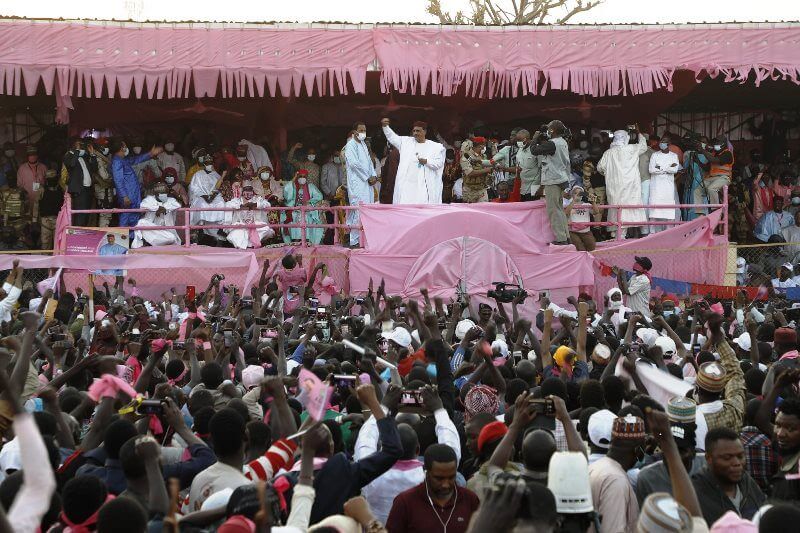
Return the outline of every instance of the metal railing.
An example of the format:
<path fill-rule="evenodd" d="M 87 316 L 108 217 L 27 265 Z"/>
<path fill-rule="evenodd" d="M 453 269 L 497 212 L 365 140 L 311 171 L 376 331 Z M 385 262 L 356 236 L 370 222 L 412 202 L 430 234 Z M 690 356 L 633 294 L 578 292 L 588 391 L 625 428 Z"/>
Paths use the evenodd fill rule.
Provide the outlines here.
<path fill-rule="evenodd" d="M 191 246 L 191 230 L 228 229 L 262 229 L 266 227 L 274 229 L 282 237 L 282 229 L 301 229 L 301 246 L 306 246 L 308 242 L 306 229 L 333 229 L 334 244 L 338 244 L 339 230 L 360 231 L 359 242 L 363 242 L 363 228 L 360 224 L 356 225 L 341 224 L 336 222 L 332 223 L 310 224 L 306 222 L 306 215 L 312 211 L 332 212 L 336 221 L 336 214 L 342 212 L 346 216 L 349 211 L 358 210 L 358 206 L 326 206 L 322 207 L 301 205 L 296 207 L 272 207 L 249 210 L 266 215 L 273 212 L 299 212 L 301 222 L 281 223 L 226 224 L 222 223 L 204 224 L 191 224 L 191 214 L 197 212 L 239 212 L 242 208 L 226 207 L 179 208 L 172 213 L 184 213 L 184 223 L 172 225 L 144 226 L 115 226 L 115 228 L 125 228 L 138 231 L 169 230 L 180 230 L 183 235 L 183 247 Z M 71 215 L 139 213 L 144 214 L 152 211 L 139 208 L 116 208 L 112 209 L 98 209 L 72 210 Z M 70 224 L 60 229 L 79 229 L 83 227 Z"/>

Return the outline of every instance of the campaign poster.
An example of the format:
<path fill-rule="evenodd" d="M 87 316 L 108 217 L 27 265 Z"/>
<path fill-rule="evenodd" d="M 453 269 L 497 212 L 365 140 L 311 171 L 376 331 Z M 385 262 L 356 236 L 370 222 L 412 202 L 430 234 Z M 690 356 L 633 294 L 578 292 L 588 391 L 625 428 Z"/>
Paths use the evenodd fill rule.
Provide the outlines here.
<path fill-rule="evenodd" d="M 129 250 L 129 230 L 121 228 L 72 228 L 67 230 L 65 251 L 65 255 L 88 255 L 97 256 L 126 255 Z M 109 270 L 98 270 L 93 273 L 100 275 L 122 276 L 126 275 L 125 270 L 111 269 Z"/>

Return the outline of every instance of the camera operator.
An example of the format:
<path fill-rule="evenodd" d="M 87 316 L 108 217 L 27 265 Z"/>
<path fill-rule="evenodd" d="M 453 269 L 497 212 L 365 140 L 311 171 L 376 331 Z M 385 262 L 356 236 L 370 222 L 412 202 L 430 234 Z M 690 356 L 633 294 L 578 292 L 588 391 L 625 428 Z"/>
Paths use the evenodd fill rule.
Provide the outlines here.
<path fill-rule="evenodd" d="M 721 137 L 716 137 L 711 146 L 711 151 L 707 146 L 700 151 L 710 164 L 710 169 L 704 181 L 704 187 L 705 191 L 701 188 L 695 188 L 694 193 L 694 203 L 699 204 L 703 203 L 703 194 L 707 196 L 709 204 L 720 204 L 720 190 L 724 187 L 730 184 L 734 159 L 733 155 L 725 139 Z M 703 214 L 702 209 L 695 208 L 696 213 Z"/>
<path fill-rule="evenodd" d="M 569 181 L 571 170 L 568 144 L 564 137 L 570 132 L 560 120 L 553 120 L 534 134 L 531 142 L 536 145 L 530 147 L 530 153 L 535 156 L 540 156 L 541 168 L 541 186 L 544 192 L 548 218 L 555 237 L 554 245 L 565 245 L 570 244 L 567 228 L 567 219 L 563 210 L 562 195 Z M 543 136 L 546 140 L 540 142 Z"/>
<path fill-rule="evenodd" d="M 693 132 L 682 139 L 682 143 L 684 151 L 683 170 L 685 174 L 684 180 L 683 203 L 686 204 L 696 203 L 695 198 L 696 191 L 700 191 L 701 197 L 706 194 L 705 191 L 704 176 L 708 168 L 708 160 L 704 154 L 708 144 L 708 138 L 704 136 L 697 136 Z M 682 218 L 685 220 L 692 220 L 697 216 L 698 210 L 694 209 L 682 209 Z"/>

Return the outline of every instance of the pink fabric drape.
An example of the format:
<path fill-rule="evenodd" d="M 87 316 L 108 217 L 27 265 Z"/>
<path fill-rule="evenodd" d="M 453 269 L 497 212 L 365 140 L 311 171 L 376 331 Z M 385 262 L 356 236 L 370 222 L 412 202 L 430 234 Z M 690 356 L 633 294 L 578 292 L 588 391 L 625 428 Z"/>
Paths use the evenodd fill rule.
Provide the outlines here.
<path fill-rule="evenodd" d="M 382 90 L 424 94 L 428 92 L 448 96 L 461 89 L 475 97 L 514 97 L 527 94 L 545 94 L 548 88 L 595 96 L 641 94 L 664 88 L 671 90 L 672 76 L 676 70 L 705 71 L 713 77 L 722 74 L 727 82 L 736 81 L 745 82 L 753 71 L 756 85 L 768 78 L 784 78 L 799 84 L 800 56 L 797 45 L 800 30 L 799 26 L 771 25 L 757 29 L 720 25 L 710 27 L 699 25 L 695 28 L 671 26 L 622 29 L 614 27 L 508 29 L 504 31 L 431 29 L 427 28 L 379 29 L 374 30 L 375 48 L 382 71 Z"/>
<path fill-rule="evenodd" d="M 67 121 L 72 97 L 146 98 L 151 99 L 220 96 L 226 98 L 341 94 L 365 92 L 367 67 L 375 60 L 381 70 L 381 90 L 407 93 L 451 95 L 460 90 L 473 97 L 514 97 L 527 94 L 544 94 L 549 88 L 593 96 L 640 94 L 671 87 L 674 71 L 683 70 L 723 77 L 727 82 L 753 80 L 758 85 L 762 80 L 784 78 L 800 84 L 800 26 L 793 24 L 736 25 L 633 27 L 547 27 L 456 30 L 452 28 L 424 27 L 345 29 L 331 28 L 213 27 L 166 24 L 75 23 L 54 21 L 15 20 L 0 23 L 0 94 L 33 95 L 41 85 L 47 94 L 56 94 L 59 120 Z"/>

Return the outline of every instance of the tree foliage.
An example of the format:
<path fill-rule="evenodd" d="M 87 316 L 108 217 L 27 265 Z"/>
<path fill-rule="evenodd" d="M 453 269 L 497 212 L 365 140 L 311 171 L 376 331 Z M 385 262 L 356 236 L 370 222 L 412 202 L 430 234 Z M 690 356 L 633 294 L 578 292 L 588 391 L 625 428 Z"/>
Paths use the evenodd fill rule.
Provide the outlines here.
<path fill-rule="evenodd" d="M 440 0 L 428 0 L 427 12 L 437 17 L 442 24 L 506 25 L 564 24 L 572 17 L 581 12 L 587 11 L 600 4 L 602 0 L 469 0 L 469 5 L 466 11 L 460 10 L 454 13 L 447 12 L 442 7 Z"/>

